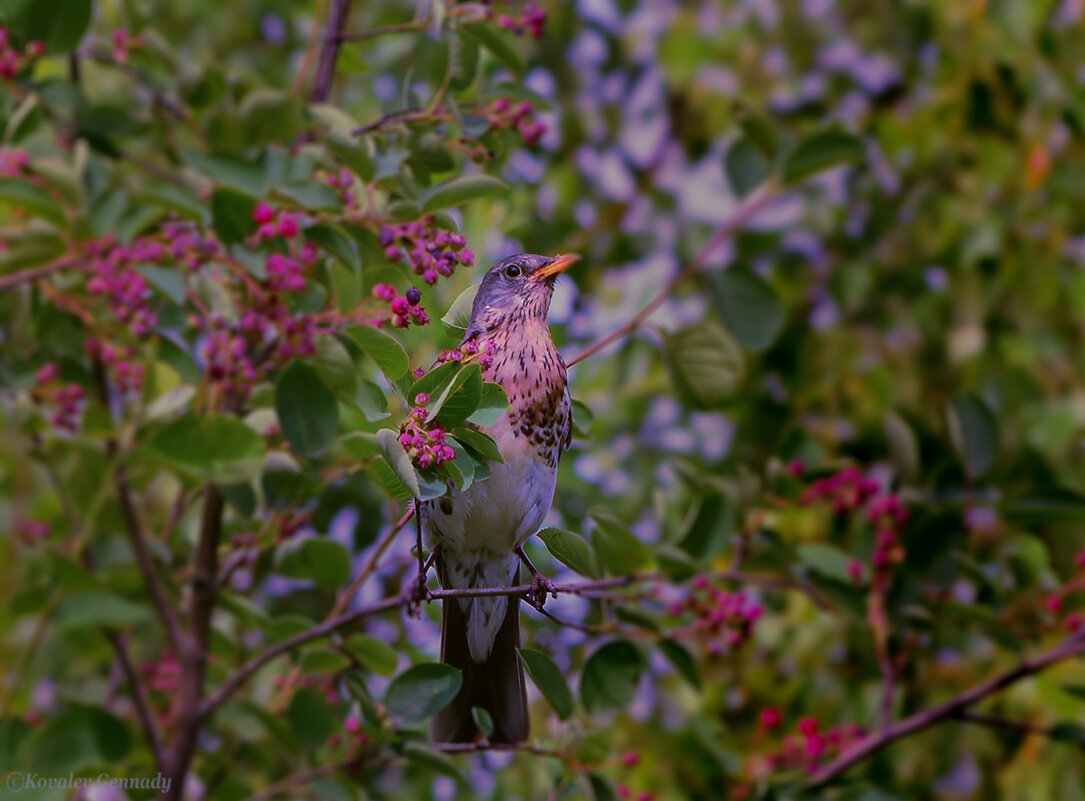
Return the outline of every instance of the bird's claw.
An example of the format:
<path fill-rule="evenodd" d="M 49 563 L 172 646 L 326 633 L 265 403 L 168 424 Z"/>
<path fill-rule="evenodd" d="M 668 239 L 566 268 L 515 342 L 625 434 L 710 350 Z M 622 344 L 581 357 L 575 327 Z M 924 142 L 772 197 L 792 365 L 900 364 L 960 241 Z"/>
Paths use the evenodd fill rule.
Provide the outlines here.
<path fill-rule="evenodd" d="M 406 601 L 407 607 L 407 613 L 410 618 L 420 619 L 422 616 L 422 603 L 430 600 L 430 596 L 427 582 L 427 578 L 425 574 L 419 573 L 416 579 L 408 589 Z"/>
<path fill-rule="evenodd" d="M 541 611 L 547 599 L 548 595 L 556 595 L 556 591 L 554 583 L 549 578 L 536 571 L 533 575 L 530 588 L 528 592 L 528 601 L 537 609 Z"/>

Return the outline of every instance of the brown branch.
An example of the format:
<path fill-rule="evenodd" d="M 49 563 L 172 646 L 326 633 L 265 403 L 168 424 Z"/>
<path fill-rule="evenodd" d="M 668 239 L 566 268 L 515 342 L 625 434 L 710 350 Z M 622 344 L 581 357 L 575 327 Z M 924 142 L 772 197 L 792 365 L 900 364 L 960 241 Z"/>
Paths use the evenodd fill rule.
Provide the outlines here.
<path fill-rule="evenodd" d="M 954 719 L 969 723 L 1026 734 L 1032 734 L 1044 736 L 1051 736 L 1051 727 L 1024 721 L 1019 721 L 986 714 L 967 711 L 961 711 L 953 716 Z"/>
<path fill-rule="evenodd" d="M 248 797 L 245 801 L 266 801 L 286 793 L 296 787 L 308 784 L 319 779 L 334 775 L 344 770 L 352 769 L 363 762 L 364 756 L 353 756 L 341 761 L 322 765 L 304 770 L 289 776 Z"/>
<path fill-rule="evenodd" d="M 1002 690 L 1020 680 L 1036 674 L 1061 661 L 1085 652 L 1085 631 L 1076 634 L 1037 656 L 1025 659 L 1012 668 L 979 683 L 937 706 L 915 713 L 861 739 L 844 750 L 840 755 L 817 771 L 810 780 L 813 785 L 820 785 L 841 774 L 889 744 L 923 730 L 941 721 L 958 715 L 968 707 Z"/>
<path fill-rule="evenodd" d="M 413 122 L 429 117 L 434 112 L 427 108 L 407 108 L 387 114 L 375 121 L 353 130 L 352 134 L 356 136 L 362 135 L 384 127 L 388 125 Z"/>
<path fill-rule="evenodd" d="M 676 288 L 703 266 L 713 251 L 729 239 L 779 195 L 779 185 L 774 181 L 769 181 L 744 200 L 721 225 L 693 259 L 676 275 L 628 322 L 615 331 L 592 344 L 566 363 L 569 367 L 628 335 L 644 323 L 666 301 Z"/>
<path fill-rule="evenodd" d="M 561 751 L 545 748 L 527 743 L 505 743 L 472 742 L 468 743 L 450 743 L 436 744 L 437 750 L 446 753 L 474 753 L 491 751 L 504 752 L 522 752 L 540 756 L 552 757 L 564 760 L 568 759 L 569 755 Z"/>
<path fill-rule="evenodd" d="M 146 544 L 143 528 L 136 510 L 123 464 L 118 462 L 114 474 L 115 490 L 125 528 L 138 568 L 151 597 L 152 604 L 164 628 L 168 641 L 175 652 L 179 653 L 184 639 L 184 630 L 179 617 L 169 598 Z M 95 357 L 92 367 L 100 401 L 107 410 L 111 408 L 108 380 L 103 362 Z M 119 455 L 119 444 L 112 438 L 105 442 L 106 453 L 111 460 L 116 460 Z"/>
<path fill-rule="evenodd" d="M 343 628 L 371 616 L 403 606 L 406 602 L 404 597 L 397 596 L 387 598 L 379 602 L 327 620 L 305 631 L 299 633 L 268 648 L 250 659 L 234 671 L 225 682 L 200 705 L 200 718 L 206 717 L 238 689 L 254 674 L 271 661 L 315 639 L 326 637 Z"/>
<path fill-rule="evenodd" d="M 76 266 L 82 261 L 82 257 L 78 255 L 69 255 L 49 264 L 37 267 L 23 269 L 0 277 L 0 291 L 6 291 L 14 288 L 22 284 L 37 280 Z"/>
<path fill-rule="evenodd" d="M 318 61 L 309 95 L 310 103 L 322 103 L 326 101 L 330 92 L 343 33 L 349 15 L 351 0 L 333 0 L 326 26 L 326 32 L 320 50 Z"/>
<path fill-rule="evenodd" d="M 106 636 L 116 653 L 118 662 L 128 684 L 139 720 L 147 741 L 158 765 L 162 765 L 162 745 L 146 693 L 145 689 L 128 655 L 124 639 L 118 632 L 111 630 L 106 630 Z"/>

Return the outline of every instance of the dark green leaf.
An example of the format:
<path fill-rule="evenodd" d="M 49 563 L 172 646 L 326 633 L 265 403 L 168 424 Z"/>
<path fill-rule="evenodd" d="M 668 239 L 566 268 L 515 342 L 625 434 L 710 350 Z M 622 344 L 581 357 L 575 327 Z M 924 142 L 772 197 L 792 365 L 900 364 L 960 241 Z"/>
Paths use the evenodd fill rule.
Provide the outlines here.
<path fill-rule="evenodd" d="M 409 360 L 407 354 L 397 340 L 369 325 L 361 325 L 350 328 L 346 332 L 377 365 L 390 380 L 394 381 L 405 375 L 409 368 Z"/>
<path fill-rule="evenodd" d="M 750 350 L 759 351 L 767 349 L 775 340 L 784 325 L 784 310 L 772 286 L 758 275 L 742 267 L 736 266 L 722 272 L 714 284 L 724 322 L 739 344 Z"/>
<path fill-rule="evenodd" d="M 796 548 L 796 552 L 802 563 L 824 576 L 846 584 L 853 581 L 849 568 L 855 558 L 835 547 L 825 543 L 803 543 Z"/>
<path fill-rule="evenodd" d="M 257 202 L 255 198 L 235 189 L 227 187 L 220 187 L 214 191 L 211 198 L 212 226 L 218 238 L 226 245 L 242 242 L 256 231 L 256 224 L 253 218 L 253 211 Z"/>
<path fill-rule="evenodd" d="M 792 185 L 801 181 L 808 177 L 824 170 L 842 165 L 860 162 L 865 158 L 865 146 L 860 138 L 838 129 L 827 129 L 813 134 L 801 140 L 791 153 L 786 156 L 783 165 L 783 178 L 786 184 Z"/>
<path fill-rule="evenodd" d="M 702 686 L 702 678 L 695 659 L 689 650 L 682 644 L 672 639 L 663 639 L 658 642 L 660 650 L 677 670 L 679 674 L 694 688 L 699 690 Z"/>
<path fill-rule="evenodd" d="M 502 181 L 486 174 L 460 175 L 440 184 L 434 185 L 422 195 L 422 212 L 429 213 L 484 197 L 499 197 L 508 192 L 509 186 Z"/>
<path fill-rule="evenodd" d="M 484 427 L 490 426 L 496 423 L 505 412 L 508 407 L 508 400 L 505 390 L 498 383 L 484 382 L 482 386 L 480 399 L 476 410 L 467 418 L 468 422 Z"/>
<path fill-rule="evenodd" d="M 999 446 L 998 424 L 995 416 L 983 400 L 974 394 L 964 393 L 956 396 L 951 401 L 947 415 L 951 439 L 965 470 L 966 475 L 972 479 L 977 479 L 993 467 L 998 456 Z"/>
<path fill-rule="evenodd" d="M 412 666 L 391 681 L 384 696 L 384 702 L 389 714 L 403 723 L 412 723 L 422 720 L 443 708 L 455 697 L 462 683 L 460 671 L 446 664 L 431 662 Z"/>
<path fill-rule="evenodd" d="M 325 140 L 329 148 L 339 159 L 346 166 L 364 181 L 371 181 L 375 177 L 376 167 L 364 140 L 355 140 L 336 134 L 331 134 Z"/>
<path fill-rule="evenodd" d="M 330 591 L 337 589 L 346 583 L 350 574 L 350 557 L 345 547 L 336 541 L 320 537 L 312 537 L 304 539 L 293 538 L 280 544 L 275 553 L 275 571 L 287 577 L 313 580 L 323 589 Z"/>
<path fill-rule="evenodd" d="M 492 737 L 494 730 L 494 725 L 492 717 L 488 711 L 480 707 L 472 707 L 471 712 L 473 720 L 481 733 L 487 738 Z"/>
<path fill-rule="evenodd" d="M 485 459 L 502 463 L 503 459 L 497 446 L 493 439 L 486 434 L 476 430 L 462 427 L 458 427 L 451 430 L 451 436 Z"/>
<path fill-rule="evenodd" d="M 59 227 L 64 228 L 68 225 L 67 217 L 59 200 L 55 199 L 47 190 L 39 186 L 20 179 L 0 179 L 0 201 L 25 210 L 53 223 Z"/>
<path fill-rule="evenodd" d="M 466 330 L 469 324 L 474 300 L 478 290 L 478 283 L 469 286 L 459 294 L 442 318 L 442 322 L 449 327 L 460 330 Z"/>
<path fill-rule="evenodd" d="M 316 369 L 306 362 L 294 361 L 279 373 L 275 389 L 275 407 L 283 433 L 295 452 L 308 458 L 316 458 L 323 454 L 333 441 L 338 430 L 338 406 L 334 394 L 327 386 Z"/>
<path fill-rule="evenodd" d="M 460 29 L 475 39 L 487 50 L 512 71 L 518 75 L 524 73 L 525 65 L 519 42 L 489 23 L 484 22 L 461 24 Z"/>
<path fill-rule="evenodd" d="M 744 197 L 766 180 L 771 172 L 772 165 L 764 153 L 744 136 L 730 146 L 724 158 L 725 171 L 732 188 L 737 196 Z"/>
<path fill-rule="evenodd" d="M 349 638 L 345 644 L 346 649 L 353 655 L 368 669 L 380 675 L 392 675 L 395 671 L 398 660 L 397 652 L 386 643 L 376 637 L 366 634 L 358 634 Z"/>
<path fill-rule="evenodd" d="M 293 734 L 306 750 L 313 751 L 324 745 L 333 732 L 335 725 L 331 708 L 321 692 L 309 687 L 303 687 L 297 691 L 291 701 L 286 713 L 286 719 Z"/>
<path fill-rule="evenodd" d="M 350 237 L 339 227 L 330 223 L 320 223 L 306 228 L 304 232 L 306 239 L 313 242 L 342 262 L 346 266 L 356 273 L 360 273 L 362 265 L 357 243 L 354 239 Z"/>
<path fill-rule="evenodd" d="M 629 575 L 650 565 L 651 561 L 651 552 L 644 544 L 640 542 L 626 526 L 610 512 L 600 509 L 594 509 L 588 512 L 597 525 L 592 532 L 591 538 L 599 563 L 610 573 L 616 575 Z"/>
<path fill-rule="evenodd" d="M 526 669 L 527 673 L 553 708 L 561 720 L 567 719 L 573 712 L 574 699 L 564 675 L 548 654 L 535 649 L 519 648 L 518 654 Z"/>
<path fill-rule="evenodd" d="M 103 626 L 121 628 L 139 624 L 150 618 L 148 609 L 124 598 L 103 591 L 90 590 L 70 593 L 63 598 L 55 613 L 54 622 L 60 629 L 70 629 L 91 626 Z"/>
<path fill-rule="evenodd" d="M 731 397 L 744 375 L 744 363 L 742 353 L 737 343 L 721 325 L 712 320 L 707 320 L 699 324 L 667 334 L 664 341 L 669 367 L 677 385 L 702 407 L 714 408 Z"/>
<path fill-rule="evenodd" d="M 403 484 L 412 497 L 419 497 L 421 493 L 418 477 L 411 459 L 398 440 L 399 432 L 389 429 L 382 429 L 376 433 L 378 442 L 384 461 L 391 470 L 396 479 Z"/>
<path fill-rule="evenodd" d="M 579 574 L 590 577 L 598 577 L 598 572 L 591 547 L 585 539 L 579 535 L 572 532 L 556 528 L 548 528 L 541 531 L 538 535 L 554 558 L 561 562 Z"/>
<path fill-rule="evenodd" d="M 427 769 L 458 780 L 463 778 L 458 769 L 450 757 L 423 743 L 411 740 L 404 747 L 404 754 L 407 759 L 408 765 L 415 769 L 420 768 Z"/>
<path fill-rule="evenodd" d="M 159 429 L 148 445 L 153 452 L 177 470 L 198 478 L 222 484 L 235 484 L 247 482 L 258 474 L 263 463 L 265 452 L 263 439 L 238 418 L 226 415 L 186 415 Z"/>
<path fill-rule="evenodd" d="M 625 640 L 617 640 L 605 644 L 590 656 L 583 669 L 580 686 L 580 695 L 585 709 L 590 713 L 605 709 L 625 707 L 634 700 L 638 683 L 646 665 L 643 653 L 632 643 Z"/>

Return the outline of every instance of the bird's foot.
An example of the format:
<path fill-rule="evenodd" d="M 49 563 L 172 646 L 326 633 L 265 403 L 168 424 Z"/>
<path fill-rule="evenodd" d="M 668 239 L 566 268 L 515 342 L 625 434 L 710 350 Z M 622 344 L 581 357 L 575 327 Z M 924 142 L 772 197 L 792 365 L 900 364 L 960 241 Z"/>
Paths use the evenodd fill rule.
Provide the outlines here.
<path fill-rule="evenodd" d="M 419 620 L 422 616 L 422 604 L 430 599 L 430 595 L 427 582 L 427 576 L 423 573 L 419 573 L 409 587 L 406 593 L 406 610 L 409 617 Z"/>
<path fill-rule="evenodd" d="M 539 572 L 535 572 L 533 575 L 527 599 L 535 608 L 541 611 L 549 595 L 554 595 L 556 598 L 556 588 L 553 581 Z"/>

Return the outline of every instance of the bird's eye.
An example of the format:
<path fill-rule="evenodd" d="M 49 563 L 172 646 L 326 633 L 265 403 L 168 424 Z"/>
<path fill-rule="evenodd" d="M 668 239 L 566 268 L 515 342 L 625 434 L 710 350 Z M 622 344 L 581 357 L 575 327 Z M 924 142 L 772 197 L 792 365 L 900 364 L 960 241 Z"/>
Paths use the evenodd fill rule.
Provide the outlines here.
<path fill-rule="evenodd" d="M 516 265 L 510 265 L 505 268 L 504 273 L 506 277 L 511 278 L 517 278 L 521 275 L 522 271 L 520 267 Z"/>

